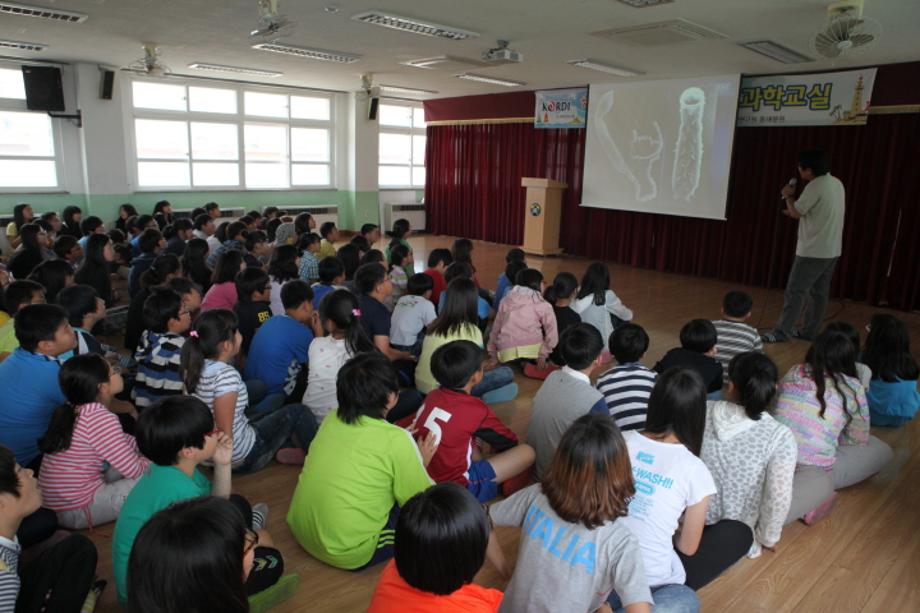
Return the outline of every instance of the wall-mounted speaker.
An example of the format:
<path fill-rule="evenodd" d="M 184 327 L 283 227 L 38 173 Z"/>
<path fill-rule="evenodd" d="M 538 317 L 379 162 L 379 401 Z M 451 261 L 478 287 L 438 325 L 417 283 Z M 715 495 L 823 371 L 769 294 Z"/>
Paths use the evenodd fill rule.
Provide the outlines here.
<path fill-rule="evenodd" d="M 379 104 L 379 100 L 380 100 L 378 96 L 372 96 L 368 98 L 368 120 L 373 121 L 377 120 Z"/>
<path fill-rule="evenodd" d="M 100 98 L 104 100 L 111 100 L 113 97 L 113 92 L 115 76 L 115 72 L 107 69 L 100 69 L 101 74 L 100 83 Z"/>
<path fill-rule="evenodd" d="M 22 70 L 27 108 L 31 110 L 42 111 L 56 111 L 63 112 L 65 108 L 62 83 L 61 71 L 58 67 L 42 66 L 22 66 Z"/>

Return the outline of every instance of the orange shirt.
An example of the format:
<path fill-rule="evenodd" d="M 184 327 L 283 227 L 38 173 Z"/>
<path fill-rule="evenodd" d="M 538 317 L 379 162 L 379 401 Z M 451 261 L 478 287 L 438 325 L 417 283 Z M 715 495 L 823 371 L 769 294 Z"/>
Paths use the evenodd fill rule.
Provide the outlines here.
<path fill-rule="evenodd" d="M 469 583 L 449 595 L 438 595 L 421 591 L 407 584 L 399 574 L 394 561 L 391 560 L 384 569 L 372 599 L 368 613 L 497 613 L 503 596 L 501 591 Z"/>

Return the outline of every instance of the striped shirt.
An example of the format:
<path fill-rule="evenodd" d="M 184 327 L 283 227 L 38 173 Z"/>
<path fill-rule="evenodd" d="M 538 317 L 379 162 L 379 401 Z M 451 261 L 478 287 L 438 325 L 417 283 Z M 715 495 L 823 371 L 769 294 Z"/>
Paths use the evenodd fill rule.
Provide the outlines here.
<path fill-rule="evenodd" d="M 138 408 L 144 408 L 167 396 L 182 395 L 183 385 L 180 369 L 181 352 L 186 339 L 178 334 L 168 333 L 159 333 L 148 330 L 142 336 L 141 342 L 133 358 L 138 362 L 137 374 L 132 392 L 132 398 Z"/>
<path fill-rule="evenodd" d="M 213 412 L 215 399 L 231 393 L 237 393 L 232 430 L 233 447 L 232 460 L 234 464 L 241 462 L 247 457 L 253 446 L 256 438 L 256 434 L 245 413 L 249 403 L 248 392 L 240 374 L 235 368 L 226 363 L 210 359 L 206 359 L 200 378 L 195 390 L 194 395 L 203 401 Z"/>
<path fill-rule="evenodd" d="M 759 334 L 755 328 L 742 322 L 726 320 L 717 320 L 712 322 L 717 332 L 717 352 L 716 359 L 723 365 L 723 381 L 728 382 L 728 365 L 732 358 L 742 353 L 763 350 L 763 345 Z"/>
<path fill-rule="evenodd" d="M 643 430 L 645 426 L 648 403 L 649 398 L 658 374 L 637 362 L 624 364 L 612 368 L 598 378 L 597 387 L 604 397 L 610 415 L 621 430 Z"/>
<path fill-rule="evenodd" d="M 301 255 L 301 258 L 299 270 L 299 276 L 301 280 L 308 282 L 316 281 L 319 277 L 318 264 L 318 260 L 314 254 L 308 250 L 304 250 Z"/>
<path fill-rule="evenodd" d="M 0 611 L 5 613 L 14 611 L 20 587 L 20 580 L 18 572 L 19 557 L 22 550 L 17 539 L 11 540 L 0 536 Z"/>
<path fill-rule="evenodd" d="M 149 464 L 148 460 L 140 454 L 133 436 L 124 433 L 117 417 L 104 404 L 91 403 L 76 407 L 77 415 L 69 448 L 43 456 L 39 480 L 43 495 L 43 506 L 56 511 L 62 511 L 85 508 L 91 504 L 96 493 L 105 483 L 105 463 L 115 469 L 125 478 L 136 479 L 142 476 Z"/>

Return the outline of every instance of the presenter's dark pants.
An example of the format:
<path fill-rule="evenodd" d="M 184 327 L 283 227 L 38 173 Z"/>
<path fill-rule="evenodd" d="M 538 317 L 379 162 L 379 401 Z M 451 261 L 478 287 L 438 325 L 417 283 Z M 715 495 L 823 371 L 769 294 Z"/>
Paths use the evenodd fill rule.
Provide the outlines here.
<path fill-rule="evenodd" d="M 774 330 L 775 334 L 784 340 L 792 337 L 794 326 L 808 303 L 801 332 L 801 338 L 814 339 L 820 331 L 829 297 L 830 286 L 838 258 L 813 258 L 796 256 L 785 290 L 783 310 Z"/>

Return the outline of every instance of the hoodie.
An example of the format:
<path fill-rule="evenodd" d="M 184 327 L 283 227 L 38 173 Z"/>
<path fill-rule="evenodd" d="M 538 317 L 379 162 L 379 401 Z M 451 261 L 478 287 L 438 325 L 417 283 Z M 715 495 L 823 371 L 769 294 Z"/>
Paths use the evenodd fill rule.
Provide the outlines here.
<path fill-rule="evenodd" d="M 540 344 L 538 357 L 547 359 L 558 342 L 556 318 L 552 307 L 539 292 L 524 286 L 514 286 L 505 294 L 494 321 L 487 348 L 490 356 L 495 356 L 501 350 Z"/>
<path fill-rule="evenodd" d="M 709 469 L 717 485 L 717 492 L 711 497 L 706 517 L 707 526 L 725 519 L 741 521 L 749 526 L 754 533 L 755 543 L 753 550 L 757 550 L 757 544 L 771 548 L 780 540 L 782 529 L 791 504 L 793 480 L 797 457 L 797 443 L 792 431 L 764 411 L 756 422 L 747 416 L 742 406 L 726 401 L 708 402 L 703 443 L 700 456 Z"/>

